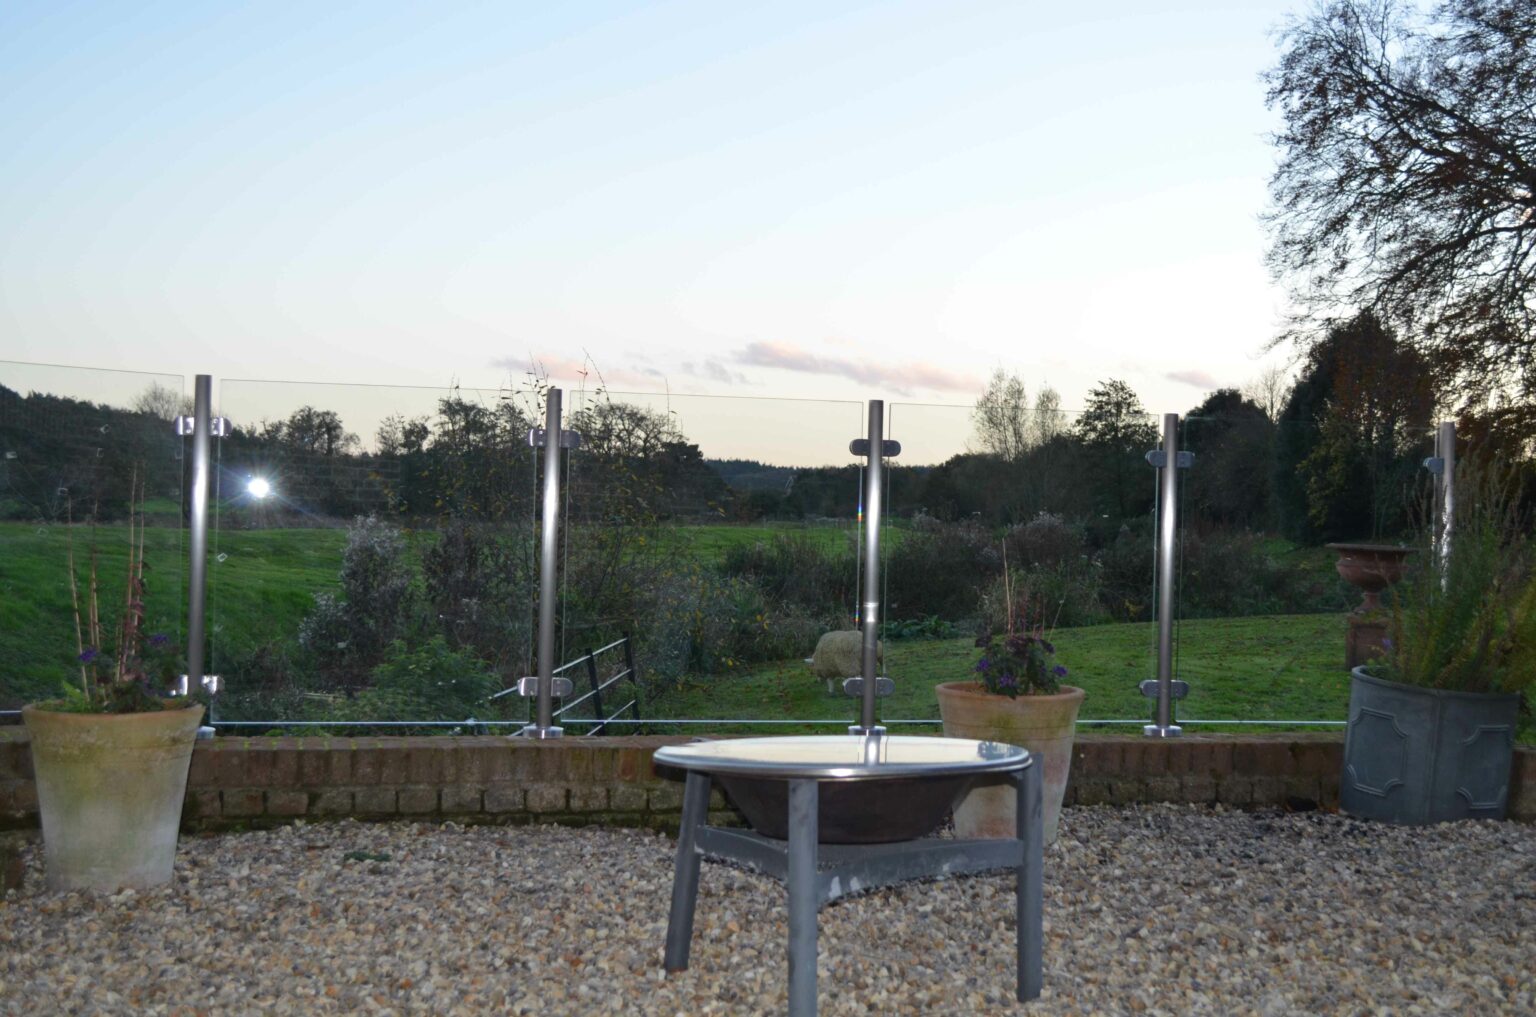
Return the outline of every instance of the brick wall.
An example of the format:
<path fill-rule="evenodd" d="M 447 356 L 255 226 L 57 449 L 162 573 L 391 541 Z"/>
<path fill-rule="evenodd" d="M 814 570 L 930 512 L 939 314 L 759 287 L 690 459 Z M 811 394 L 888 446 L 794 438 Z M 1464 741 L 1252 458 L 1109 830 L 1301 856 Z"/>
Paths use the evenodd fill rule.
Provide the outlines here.
<path fill-rule="evenodd" d="M 601 824 L 676 828 L 681 808 L 681 783 L 655 771 L 651 754 L 660 746 L 687 742 L 687 737 L 569 738 L 544 742 L 490 736 L 385 738 L 219 738 L 195 744 L 183 822 L 188 829 L 213 829 L 335 817 L 449 819 L 470 822 Z M 1194 736 L 1165 740 L 1099 735 L 1078 736 L 1067 804 L 1154 802 L 1222 803 L 1242 807 L 1337 808 L 1342 743 L 1340 735 Z M 37 826 L 36 796 L 24 729 L 0 728 L 0 827 L 25 828 Z M 1513 818 L 1536 822 L 1536 750 L 1522 747 L 1516 756 L 1511 802 Z M 715 822 L 727 822 L 732 814 L 717 791 L 711 806 Z"/>

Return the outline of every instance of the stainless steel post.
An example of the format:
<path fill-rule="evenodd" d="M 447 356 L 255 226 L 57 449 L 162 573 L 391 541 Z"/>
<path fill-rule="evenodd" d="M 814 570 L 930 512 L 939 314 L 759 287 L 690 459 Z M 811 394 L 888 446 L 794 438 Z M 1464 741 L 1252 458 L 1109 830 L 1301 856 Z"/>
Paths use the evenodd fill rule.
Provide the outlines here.
<path fill-rule="evenodd" d="M 1163 418 L 1163 463 L 1159 487 L 1157 562 L 1158 611 L 1157 694 L 1155 723 L 1144 726 L 1144 735 L 1152 737 L 1179 736 L 1183 730 L 1173 722 L 1173 627 L 1175 608 L 1175 591 L 1178 473 L 1178 437 L 1179 415 L 1166 413 Z"/>
<path fill-rule="evenodd" d="M 1438 428 L 1436 438 L 1436 456 L 1441 460 L 1441 469 L 1436 478 L 1437 507 L 1440 517 L 1438 532 L 1438 554 L 1443 565 L 1449 555 L 1453 537 L 1455 498 L 1454 493 L 1454 479 L 1456 460 L 1456 430 L 1454 422 L 1442 422 Z"/>
<path fill-rule="evenodd" d="M 870 400 L 868 408 L 867 438 L 869 449 L 863 496 L 865 514 L 863 592 L 861 608 L 862 625 L 861 698 L 860 724 L 856 732 L 866 735 L 876 733 L 876 707 L 879 642 L 879 543 L 882 512 L 884 439 L 883 434 L 884 400 Z"/>
<path fill-rule="evenodd" d="M 189 691 L 201 688 L 205 674 L 205 653 L 208 523 L 211 476 L 212 413 L 211 408 L 211 375 L 196 375 L 194 386 L 194 411 L 192 433 L 192 481 L 190 487 L 190 543 L 187 654 Z"/>
<path fill-rule="evenodd" d="M 523 733 L 543 739 L 562 737 L 563 729 L 553 726 L 553 675 L 555 651 L 555 615 L 557 591 L 560 472 L 562 455 L 561 428 L 562 393 L 558 387 L 547 391 L 544 449 L 545 457 L 541 528 L 540 581 L 537 664 L 536 724 L 531 729 L 525 728 Z"/>

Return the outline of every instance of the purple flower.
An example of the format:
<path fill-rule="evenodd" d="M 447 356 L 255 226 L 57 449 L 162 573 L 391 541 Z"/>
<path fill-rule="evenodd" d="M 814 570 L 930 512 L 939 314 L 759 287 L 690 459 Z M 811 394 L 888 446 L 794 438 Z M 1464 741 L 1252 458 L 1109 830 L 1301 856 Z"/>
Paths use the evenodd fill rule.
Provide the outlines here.
<path fill-rule="evenodd" d="M 1065 678 L 1068 674 L 1068 669 L 1061 665 L 1057 665 L 1052 669 L 1052 673 L 1059 678 Z"/>
<path fill-rule="evenodd" d="M 155 634 L 150 636 L 148 643 L 150 647 L 159 649 L 170 644 L 170 636 L 165 634 Z"/>
<path fill-rule="evenodd" d="M 100 657 L 99 651 L 94 648 L 86 648 L 82 653 L 80 653 L 78 659 L 81 663 L 88 664 L 93 662 Z"/>
<path fill-rule="evenodd" d="M 1054 645 L 1048 641 L 1041 639 L 1041 646 L 1047 654 L 1054 654 L 1055 650 Z"/>
<path fill-rule="evenodd" d="M 981 657 L 975 666 L 975 671 L 984 673 L 990 669 L 991 663 L 988 657 Z"/>

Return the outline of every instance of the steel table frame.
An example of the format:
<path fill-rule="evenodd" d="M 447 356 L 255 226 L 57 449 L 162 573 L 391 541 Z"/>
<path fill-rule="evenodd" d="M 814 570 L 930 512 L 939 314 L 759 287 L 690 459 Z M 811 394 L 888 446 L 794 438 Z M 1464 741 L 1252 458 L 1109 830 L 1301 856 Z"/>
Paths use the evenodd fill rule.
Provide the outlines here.
<path fill-rule="evenodd" d="M 1039 998 L 1042 984 L 1043 843 L 1041 773 L 1033 757 L 1026 757 L 1018 768 L 1007 771 L 1018 792 L 1016 837 L 995 840 L 926 838 L 883 844 L 834 845 L 818 843 L 819 784 L 825 777 L 785 777 L 788 783 L 788 841 L 774 840 L 749 831 L 707 825 L 712 774 L 703 768 L 689 768 L 687 774 L 664 959 L 667 972 L 680 972 L 688 967 L 701 860 L 708 856 L 739 862 L 786 883 L 789 915 L 789 1014 L 793 1017 L 814 1017 L 817 1011 L 816 964 L 819 908 L 846 895 L 911 880 L 1006 869 L 1016 870 L 1017 997 L 1021 1002 Z"/>

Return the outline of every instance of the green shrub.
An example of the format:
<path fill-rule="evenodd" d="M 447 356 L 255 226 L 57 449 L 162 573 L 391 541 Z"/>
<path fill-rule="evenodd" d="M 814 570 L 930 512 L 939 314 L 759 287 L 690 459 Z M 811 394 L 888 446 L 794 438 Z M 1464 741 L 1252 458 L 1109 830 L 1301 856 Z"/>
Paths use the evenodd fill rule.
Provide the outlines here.
<path fill-rule="evenodd" d="M 341 595 L 316 593 L 314 607 L 299 628 L 299 644 L 316 656 L 322 668 L 341 686 L 357 687 L 391 643 L 405 633 L 409 623 L 413 599 L 411 570 L 405 554 L 405 543 L 400 529 L 371 516 L 357 518 L 349 529 L 340 575 Z"/>
<path fill-rule="evenodd" d="M 774 534 L 770 539 L 727 548 L 721 569 L 724 576 L 747 579 L 774 604 L 789 612 L 798 611 L 818 616 L 831 612 L 854 613 L 857 561 L 852 541 L 830 542 L 801 533 Z"/>
<path fill-rule="evenodd" d="M 397 640 L 389 646 L 382 662 L 371 673 L 372 685 L 349 700 L 341 700 L 326 712 L 326 719 L 345 720 L 454 720 L 487 715 L 489 697 L 501 687 L 493 670 L 471 652 L 452 649 L 440 634 L 414 649 Z"/>
<path fill-rule="evenodd" d="M 975 522 L 945 523 L 922 516 L 885 557 L 885 610 L 890 620 L 919 619 L 934 615 L 957 623 L 976 619 L 981 591 L 1002 571 L 1002 549 L 989 530 Z"/>
<path fill-rule="evenodd" d="M 494 525 L 454 519 L 443 525 L 436 540 L 420 553 L 426 597 L 437 628 L 452 648 L 473 650 L 509 681 L 531 672 L 537 580 L 532 534 L 527 530 L 498 529 Z"/>
<path fill-rule="evenodd" d="M 1004 538 L 1010 568 L 1053 568 L 1076 565 L 1088 552 L 1083 527 L 1067 523 L 1061 515 L 1042 512 L 1027 522 L 1010 528 Z"/>

